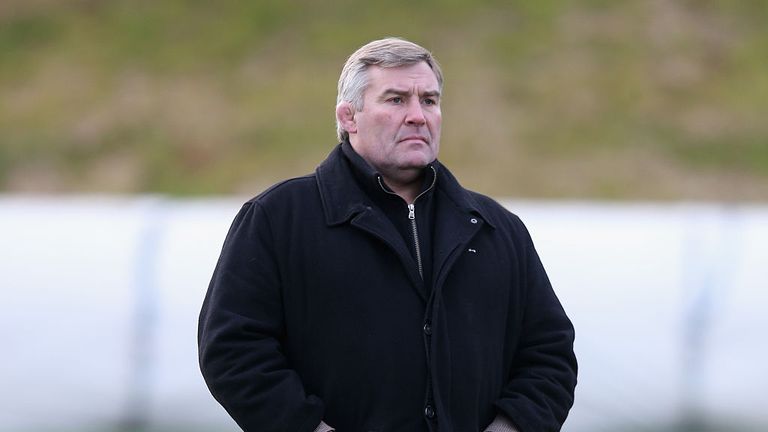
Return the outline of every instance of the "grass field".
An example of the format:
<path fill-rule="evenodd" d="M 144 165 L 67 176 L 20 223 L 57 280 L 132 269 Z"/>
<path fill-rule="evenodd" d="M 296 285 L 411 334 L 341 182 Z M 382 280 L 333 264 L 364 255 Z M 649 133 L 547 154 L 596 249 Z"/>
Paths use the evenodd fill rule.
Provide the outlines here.
<path fill-rule="evenodd" d="M 337 76 L 345 57 L 368 39 L 400 34 L 434 50 L 446 71 L 442 159 L 467 186 L 501 197 L 764 201 L 768 195 L 768 4 L 761 0 L 624 0 L 544 0 L 515 2 L 462 0 L 409 2 L 401 0 L 367 4 L 338 0 L 325 2 L 299 1 L 221 2 L 125 0 L 5 1 L 0 6 L 0 192 L 155 192 L 177 195 L 254 194 L 278 179 L 311 171 L 335 143 L 333 112 Z"/>

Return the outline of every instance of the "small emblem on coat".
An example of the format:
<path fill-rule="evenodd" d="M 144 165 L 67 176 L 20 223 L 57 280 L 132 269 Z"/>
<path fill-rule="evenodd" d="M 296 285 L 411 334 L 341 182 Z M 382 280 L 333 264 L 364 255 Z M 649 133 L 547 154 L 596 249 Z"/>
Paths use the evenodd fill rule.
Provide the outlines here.
<path fill-rule="evenodd" d="M 472 248 L 470 248 L 469 247 L 468 252 L 474 253 L 477 253 L 477 250 Z"/>

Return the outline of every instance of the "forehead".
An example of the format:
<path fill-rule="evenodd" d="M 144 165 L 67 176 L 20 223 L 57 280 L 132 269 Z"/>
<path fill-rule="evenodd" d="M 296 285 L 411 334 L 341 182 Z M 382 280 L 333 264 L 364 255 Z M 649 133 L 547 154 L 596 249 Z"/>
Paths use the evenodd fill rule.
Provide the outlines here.
<path fill-rule="evenodd" d="M 426 91 L 435 92 L 439 91 L 439 85 L 435 73 L 426 62 L 420 62 L 410 65 L 386 68 L 373 65 L 368 68 L 368 88 L 374 92 L 385 91 L 388 89 L 409 90 L 415 87 L 421 92 Z"/>

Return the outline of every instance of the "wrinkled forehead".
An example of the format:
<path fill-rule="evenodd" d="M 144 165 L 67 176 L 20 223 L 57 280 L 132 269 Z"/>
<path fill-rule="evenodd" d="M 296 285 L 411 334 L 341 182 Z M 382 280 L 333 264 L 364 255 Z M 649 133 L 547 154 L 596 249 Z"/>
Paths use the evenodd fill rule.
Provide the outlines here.
<path fill-rule="evenodd" d="M 392 89 L 400 91 L 411 91 L 415 90 L 421 93 L 425 92 L 435 94 L 440 94 L 440 86 L 436 74 L 426 62 L 421 62 L 408 65 L 393 67 L 383 67 L 376 65 L 370 65 L 367 69 L 367 89 L 374 93 L 378 93 Z"/>

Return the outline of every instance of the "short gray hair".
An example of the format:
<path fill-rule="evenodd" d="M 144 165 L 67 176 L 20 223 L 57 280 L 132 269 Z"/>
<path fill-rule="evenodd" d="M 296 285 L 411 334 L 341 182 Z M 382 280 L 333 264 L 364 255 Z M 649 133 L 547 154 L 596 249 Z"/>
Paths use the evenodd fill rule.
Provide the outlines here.
<path fill-rule="evenodd" d="M 428 50 L 412 42 L 396 37 L 387 38 L 373 41 L 361 47 L 350 56 L 343 67 L 338 83 L 337 105 L 342 102 L 350 102 L 356 111 L 363 110 L 363 95 L 368 85 L 368 79 L 367 68 L 372 65 L 389 68 L 412 65 L 423 61 L 431 68 L 437 79 L 440 90 L 442 91 L 443 77 L 439 63 Z M 342 127 L 337 118 L 336 124 L 337 128 L 337 136 L 340 142 L 346 140 L 349 135 Z"/>

